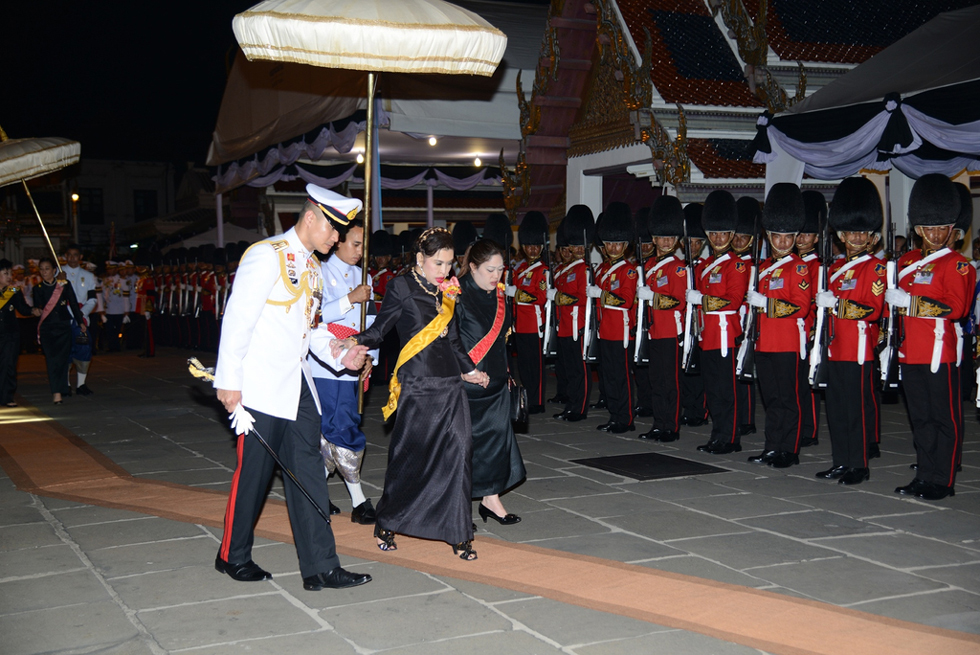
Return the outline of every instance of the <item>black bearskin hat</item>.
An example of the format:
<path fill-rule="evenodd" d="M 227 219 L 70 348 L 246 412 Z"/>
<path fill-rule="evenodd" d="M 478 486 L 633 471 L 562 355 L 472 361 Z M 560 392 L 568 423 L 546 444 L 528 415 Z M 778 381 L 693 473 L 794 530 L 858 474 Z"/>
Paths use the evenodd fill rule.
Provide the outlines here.
<path fill-rule="evenodd" d="M 850 177 L 843 180 L 835 192 L 830 205 L 829 218 L 831 229 L 835 232 L 849 231 L 856 232 L 880 232 L 883 224 L 883 212 L 880 196 L 874 183 L 864 177 Z"/>
<path fill-rule="evenodd" d="M 755 234 L 757 223 L 757 219 L 760 218 L 762 212 L 759 203 L 756 199 L 749 196 L 742 196 L 736 201 L 736 205 L 738 217 L 735 230 L 736 234 L 751 235 Z"/>
<path fill-rule="evenodd" d="M 492 240 L 506 252 L 508 252 L 513 243 L 513 233 L 510 221 L 506 215 L 499 213 L 493 213 L 487 216 L 483 233 L 483 238 Z"/>
<path fill-rule="evenodd" d="M 966 186 L 960 183 L 955 183 L 954 185 L 959 195 L 960 201 L 960 211 L 954 227 L 964 233 L 969 230 L 972 224 L 973 214 L 973 204 L 971 192 Z"/>
<path fill-rule="evenodd" d="M 594 216 L 591 210 L 587 205 L 573 205 L 568 211 L 564 220 L 564 225 L 563 234 L 568 245 L 573 246 L 586 246 L 592 243 L 595 227 L 595 221 Z"/>
<path fill-rule="evenodd" d="M 687 237 L 692 238 L 706 239 L 707 237 L 702 224 L 703 206 L 701 203 L 689 203 L 684 208 L 684 218 Z"/>
<path fill-rule="evenodd" d="M 805 224 L 805 208 L 800 188 L 792 183 L 785 182 L 775 184 L 770 190 L 766 198 L 762 215 L 762 226 L 766 231 L 776 233 L 799 233 Z"/>
<path fill-rule="evenodd" d="M 932 173 L 921 176 L 914 184 L 910 194 L 908 206 L 908 215 L 909 223 L 914 226 L 930 226 L 951 225 L 955 224 L 960 212 L 960 196 L 953 183 L 947 176 L 939 173 Z"/>
<path fill-rule="evenodd" d="M 564 217 L 560 222 L 556 230 L 555 237 L 555 244 L 556 248 L 568 247 L 568 240 L 565 234 L 566 219 Z"/>
<path fill-rule="evenodd" d="M 385 230 L 378 230 L 373 233 L 369 244 L 370 254 L 373 256 L 391 256 L 393 252 L 392 236 Z"/>
<path fill-rule="evenodd" d="M 677 198 L 673 196 L 661 195 L 654 203 L 649 213 L 648 226 L 651 235 L 668 237 L 673 236 L 682 237 L 684 230 L 685 212 Z"/>
<path fill-rule="evenodd" d="M 538 211 L 529 211 L 523 218 L 518 229 L 518 236 L 521 246 L 532 245 L 544 246 L 548 235 L 549 226 L 548 221 L 544 214 Z"/>
<path fill-rule="evenodd" d="M 452 233 L 454 248 L 454 255 L 459 256 L 464 255 L 471 244 L 476 241 L 478 237 L 476 229 L 470 221 L 457 221 L 453 228 Z"/>
<path fill-rule="evenodd" d="M 800 232 L 806 234 L 817 234 L 826 220 L 827 214 L 827 203 L 822 193 L 814 190 L 807 190 L 802 192 L 805 214 L 805 220 Z"/>
<path fill-rule="evenodd" d="M 627 204 L 620 202 L 611 202 L 605 210 L 601 221 L 597 226 L 597 232 L 599 239 L 603 242 L 630 242 L 634 239 L 632 214 Z"/>
<path fill-rule="evenodd" d="M 638 239 L 642 243 L 652 243 L 652 236 L 649 227 L 649 223 L 650 207 L 641 207 L 634 215 L 634 231 Z"/>
<path fill-rule="evenodd" d="M 737 224 L 738 214 L 736 202 L 732 194 L 725 190 L 715 190 L 709 194 L 704 203 L 701 218 L 702 226 L 705 232 L 734 232 Z"/>

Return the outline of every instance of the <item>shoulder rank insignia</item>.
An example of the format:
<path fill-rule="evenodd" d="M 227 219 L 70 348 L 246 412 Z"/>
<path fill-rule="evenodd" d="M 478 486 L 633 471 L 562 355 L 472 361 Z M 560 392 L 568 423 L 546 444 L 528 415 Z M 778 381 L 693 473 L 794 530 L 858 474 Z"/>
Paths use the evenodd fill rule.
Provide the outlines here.
<path fill-rule="evenodd" d="M 806 291 L 810 286 L 808 281 L 806 280 L 802 280 L 798 285 L 800 289 Z"/>
<path fill-rule="evenodd" d="M 547 290 L 547 284 L 546 280 L 542 278 L 539 283 L 539 286 L 540 290 L 545 291 Z"/>
<path fill-rule="evenodd" d="M 875 273 L 880 277 L 885 275 L 887 269 L 885 264 L 878 262 L 875 266 Z"/>
<path fill-rule="evenodd" d="M 875 296 L 879 296 L 883 293 L 885 289 L 885 283 L 881 280 L 877 280 L 871 284 L 871 288 L 872 292 Z"/>
<path fill-rule="evenodd" d="M 287 240 L 278 240 L 270 243 L 276 252 L 279 252 L 288 249 L 289 245 Z"/>
<path fill-rule="evenodd" d="M 967 273 L 971 264 L 967 261 L 960 261 L 962 262 L 957 262 L 956 267 L 956 271 L 960 274 L 965 276 Z"/>
<path fill-rule="evenodd" d="M 796 269 L 796 274 L 800 276 L 806 276 L 808 273 L 808 268 L 807 264 L 803 263 L 801 264 L 797 264 Z"/>

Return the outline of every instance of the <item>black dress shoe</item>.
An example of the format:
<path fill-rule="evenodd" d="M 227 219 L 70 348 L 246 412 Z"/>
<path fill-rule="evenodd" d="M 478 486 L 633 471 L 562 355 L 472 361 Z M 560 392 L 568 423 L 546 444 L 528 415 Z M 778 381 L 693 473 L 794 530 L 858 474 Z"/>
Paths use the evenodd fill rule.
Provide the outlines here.
<path fill-rule="evenodd" d="M 337 567 L 326 573 L 319 573 L 313 576 L 303 578 L 303 585 L 305 590 L 312 591 L 318 591 L 324 588 L 339 589 L 347 588 L 362 585 L 371 581 L 372 577 L 368 574 L 360 574 L 347 571 L 339 567 Z"/>
<path fill-rule="evenodd" d="M 548 402 L 556 404 L 563 405 L 568 402 L 568 398 L 564 396 L 556 395 L 555 397 L 548 399 Z"/>
<path fill-rule="evenodd" d="M 266 571 L 262 569 L 251 560 L 241 564 L 233 564 L 222 560 L 219 555 L 215 560 L 215 568 L 218 572 L 226 574 L 235 580 L 244 582 L 253 581 L 259 581 L 272 579 L 272 575 Z"/>
<path fill-rule="evenodd" d="M 867 456 L 868 460 L 876 458 L 880 458 L 880 451 L 878 443 L 873 443 L 868 446 L 867 451 Z"/>
<path fill-rule="evenodd" d="M 635 429 L 635 425 L 631 423 L 629 424 L 624 424 L 614 421 L 610 421 L 607 423 L 596 427 L 599 430 L 615 434 L 619 434 L 636 430 Z"/>
<path fill-rule="evenodd" d="M 704 417 L 682 417 L 681 424 L 686 425 L 693 427 L 696 427 L 704 425 L 708 423 L 708 418 Z"/>
<path fill-rule="evenodd" d="M 940 500 L 949 496 L 954 496 L 955 492 L 953 486 L 944 486 L 932 483 L 925 482 L 923 487 L 915 495 L 916 498 L 932 501 Z"/>
<path fill-rule="evenodd" d="M 704 451 L 710 454 L 719 455 L 729 454 L 735 452 L 741 452 L 742 448 L 739 443 L 723 442 L 716 442 L 713 447 Z"/>
<path fill-rule="evenodd" d="M 664 443 L 676 441 L 679 439 L 679 432 L 662 430 L 654 428 L 647 432 L 639 435 L 639 438 Z"/>
<path fill-rule="evenodd" d="M 747 461 L 751 463 L 758 463 L 767 464 L 779 453 L 774 450 L 765 451 L 759 455 L 747 457 Z"/>
<path fill-rule="evenodd" d="M 845 466 L 841 465 L 839 466 L 835 466 L 830 469 L 816 473 L 815 477 L 828 480 L 837 479 L 844 475 L 849 469 Z"/>
<path fill-rule="evenodd" d="M 608 407 L 605 399 L 600 399 L 598 402 L 594 403 L 589 406 L 592 409 L 607 409 Z"/>
<path fill-rule="evenodd" d="M 588 417 L 584 414 L 582 414 L 571 412 L 567 410 L 553 416 L 556 419 L 561 420 L 569 422 L 577 422 L 583 420 Z"/>
<path fill-rule="evenodd" d="M 895 488 L 895 493 L 908 496 L 914 496 L 924 489 L 927 484 L 925 481 L 915 478 L 912 482 L 904 486 Z"/>
<path fill-rule="evenodd" d="M 77 387 L 76 393 L 81 396 L 86 396 L 93 395 L 93 393 L 86 383 L 82 385 Z"/>
<path fill-rule="evenodd" d="M 353 509 L 351 513 L 351 521 L 363 525 L 371 525 L 376 523 L 376 513 L 370 499 L 366 499 L 365 501 Z"/>
<path fill-rule="evenodd" d="M 799 465 L 799 458 L 797 454 L 789 452 L 779 452 L 766 463 L 773 468 L 787 468 L 795 464 Z"/>
<path fill-rule="evenodd" d="M 909 469 L 913 470 L 917 470 L 918 468 L 918 464 L 916 463 L 914 463 L 909 465 Z"/>
<path fill-rule="evenodd" d="M 637 416 L 642 417 L 652 417 L 654 413 L 652 408 L 641 406 L 634 409 Z"/>
<path fill-rule="evenodd" d="M 340 514 L 341 512 L 340 508 L 331 502 L 329 504 L 329 514 L 332 515 Z"/>
<path fill-rule="evenodd" d="M 544 405 L 533 405 L 528 408 L 528 414 L 531 415 L 544 413 L 545 409 Z"/>
<path fill-rule="evenodd" d="M 859 484 L 862 482 L 870 479 L 870 473 L 868 468 L 849 468 L 838 480 L 838 484 L 851 485 Z"/>
<path fill-rule="evenodd" d="M 714 440 L 709 440 L 707 443 L 697 446 L 697 450 L 703 452 L 707 452 L 712 449 L 717 445 L 722 443 Z"/>
<path fill-rule="evenodd" d="M 498 516 L 486 506 L 481 503 L 478 509 L 478 513 L 486 524 L 488 519 L 492 519 L 503 525 L 510 525 L 518 523 L 521 521 L 521 517 L 510 512 L 503 517 Z"/>
<path fill-rule="evenodd" d="M 802 439 L 800 443 L 801 447 L 808 447 L 818 445 L 818 438 L 814 437 L 808 437 Z"/>
<path fill-rule="evenodd" d="M 743 424 L 739 426 L 739 435 L 743 436 L 757 433 L 757 427 L 753 424 Z"/>

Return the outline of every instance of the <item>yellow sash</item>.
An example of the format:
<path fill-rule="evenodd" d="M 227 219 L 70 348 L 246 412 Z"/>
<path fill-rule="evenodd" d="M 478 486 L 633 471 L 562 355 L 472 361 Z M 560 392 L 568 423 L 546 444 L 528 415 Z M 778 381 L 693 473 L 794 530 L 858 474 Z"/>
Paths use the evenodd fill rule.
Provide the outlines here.
<path fill-rule="evenodd" d="M 12 298 L 17 291 L 17 287 L 8 287 L 0 296 L 0 309 L 2 309 Z"/>
<path fill-rule="evenodd" d="M 388 402 L 382 409 L 385 421 L 396 411 L 401 389 L 397 376 L 398 371 L 403 364 L 420 352 L 442 334 L 453 316 L 454 312 L 455 301 L 443 293 L 442 306 L 442 312 L 436 315 L 434 319 L 412 338 L 406 344 L 400 353 L 393 372 L 389 386 L 390 393 Z"/>

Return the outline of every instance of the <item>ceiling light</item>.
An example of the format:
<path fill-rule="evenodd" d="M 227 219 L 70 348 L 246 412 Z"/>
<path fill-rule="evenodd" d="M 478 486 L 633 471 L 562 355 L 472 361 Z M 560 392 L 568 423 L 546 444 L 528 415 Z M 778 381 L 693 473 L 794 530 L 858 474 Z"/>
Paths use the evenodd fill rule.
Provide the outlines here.
<path fill-rule="evenodd" d="M 357 164 L 363 164 L 364 162 L 364 156 L 362 153 L 358 153 L 356 157 L 356 160 Z"/>
<path fill-rule="evenodd" d="M 428 140 L 429 145 L 434 147 L 437 143 L 437 138 L 434 136 L 430 136 Z"/>
<path fill-rule="evenodd" d="M 478 155 L 474 160 L 474 164 L 477 168 L 478 167 L 482 166 L 482 161 L 481 159 Z"/>

